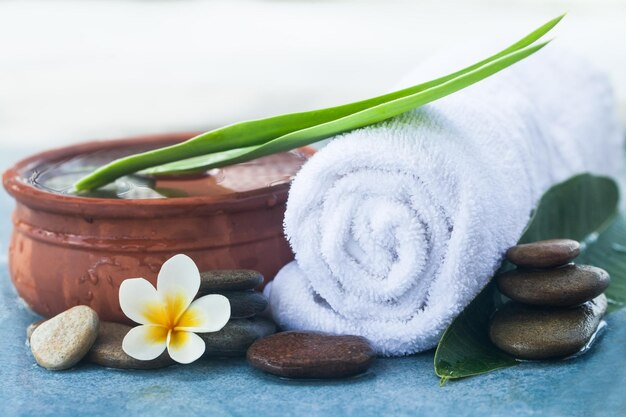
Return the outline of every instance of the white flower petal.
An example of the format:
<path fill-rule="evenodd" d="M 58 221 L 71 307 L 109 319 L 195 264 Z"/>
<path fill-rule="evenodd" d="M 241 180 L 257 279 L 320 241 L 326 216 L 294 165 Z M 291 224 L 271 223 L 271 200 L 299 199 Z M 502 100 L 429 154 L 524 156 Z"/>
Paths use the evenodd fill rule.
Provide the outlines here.
<path fill-rule="evenodd" d="M 127 317 L 136 322 L 142 324 L 153 324 L 158 325 L 163 324 L 166 319 L 164 307 L 162 299 L 155 288 L 148 281 L 143 278 L 125 279 L 120 285 L 119 294 L 119 301 L 122 310 Z"/>
<path fill-rule="evenodd" d="M 134 358 L 140 360 L 151 360 L 160 356 L 166 348 L 169 330 L 161 326 L 143 325 L 132 328 L 123 339 L 122 348 L 125 353 Z"/>
<path fill-rule="evenodd" d="M 191 303 L 197 294 L 200 286 L 200 274 L 197 267 L 192 259 L 187 256 L 182 254 L 178 254 L 166 261 L 162 266 L 158 275 L 157 282 L 157 290 L 165 304 L 172 324 L 174 324 Z"/>
<path fill-rule="evenodd" d="M 168 352 L 171 358 L 177 362 L 184 364 L 190 363 L 201 357 L 205 350 L 205 342 L 197 335 L 195 333 L 183 331 L 172 331 L 169 335 L 167 345 Z"/>
<path fill-rule="evenodd" d="M 208 332 L 216 332 L 223 328 L 229 320 L 231 313 L 231 308 L 229 300 L 225 296 L 216 294 L 210 294 L 202 297 L 194 301 L 179 319 L 175 329 L 201 333 Z"/>

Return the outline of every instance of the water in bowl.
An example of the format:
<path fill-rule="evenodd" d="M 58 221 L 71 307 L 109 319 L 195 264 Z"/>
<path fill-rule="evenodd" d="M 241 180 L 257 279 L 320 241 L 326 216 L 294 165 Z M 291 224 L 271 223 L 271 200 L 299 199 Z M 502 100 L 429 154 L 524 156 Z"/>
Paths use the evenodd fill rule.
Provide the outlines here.
<path fill-rule="evenodd" d="M 298 151 L 292 151 L 259 158 L 255 160 L 212 170 L 199 174 L 154 177 L 136 174 L 123 177 L 104 187 L 81 195 L 86 197 L 124 199 L 174 198 L 200 196 L 217 196 L 248 191 L 289 182 L 307 160 L 307 155 Z M 46 162 L 28 169 L 24 174 L 25 179 L 34 186 L 52 193 L 74 195 L 73 184 L 79 179 L 101 166 L 122 156 L 146 150 L 146 148 L 128 147 L 121 149 L 108 149 L 86 153 L 58 160 Z"/>

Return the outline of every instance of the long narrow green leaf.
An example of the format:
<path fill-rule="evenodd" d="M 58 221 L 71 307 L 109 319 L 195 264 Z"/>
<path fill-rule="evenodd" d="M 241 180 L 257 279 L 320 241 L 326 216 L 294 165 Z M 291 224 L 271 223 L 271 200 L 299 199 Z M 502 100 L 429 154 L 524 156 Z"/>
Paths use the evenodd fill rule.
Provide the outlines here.
<path fill-rule="evenodd" d="M 190 172 L 209 169 L 247 161 L 267 155 L 290 150 L 316 142 L 335 135 L 382 121 L 456 92 L 488 77 L 510 66 L 543 48 L 549 42 L 545 42 L 534 46 L 527 47 L 504 56 L 478 68 L 438 85 L 411 95 L 393 100 L 329 122 L 293 132 L 255 147 L 249 147 L 218 157 L 214 155 L 208 155 L 206 160 L 201 156 L 156 167 L 145 171 L 150 174 L 166 174 Z"/>
<path fill-rule="evenodd" d="M 239 123 L 205 133 L 182 143 L 167 147 L 130 156 L 116 160 L 78 181 L 74 186 L 77 191 L 93 189 L 105 185 L 119 177 L 151 167 L 208 154 L 260 145 L 277 138 L 283 137 L 288 134 L 327 123 L 367 109 L 400 99 L 448 82 L 458 77 L 471 72 L 491 62 L 531 45 L 555 26 L 564 16 L 558 16 L 517 42 L 500 52 L 482 61 L 454 73 L 419 85 L 370 99 L 332 108 L 300 113 L 296 113 Z M 223 157 L 212 157 L 208 160 L 222 159 Z"/>

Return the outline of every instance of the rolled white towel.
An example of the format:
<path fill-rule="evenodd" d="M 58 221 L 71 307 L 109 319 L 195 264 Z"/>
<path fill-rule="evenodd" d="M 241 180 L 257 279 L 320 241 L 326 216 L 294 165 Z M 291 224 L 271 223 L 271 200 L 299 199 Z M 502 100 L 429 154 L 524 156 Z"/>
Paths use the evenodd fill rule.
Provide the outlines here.
<path fill-rule="evenodd" d="M 610 87 L 604 75 L 594 71 L 587 63 L 551 45 L 530 58 L 474 86 L 422 108 L 336 138 L 310 160 L 292 182 L 284 228 L 297 258 L 278 273 L 269 293 L 273 318 L 284 329 L 304 329 L 365 336 L 382 356 L 410 354 L 434 347 L 445 329 L 486 284 L 500 264 L 504 251 L 518 241 L 539 198 L 548 187 L 577 173 L 588 172 L 612 175 L 619 171 L 623 155 L 623 142 Z M 417 70 L 412 81 L 424 80 Z M 451 63 L 443 61 L 438 66 L 449 69 Z"/>

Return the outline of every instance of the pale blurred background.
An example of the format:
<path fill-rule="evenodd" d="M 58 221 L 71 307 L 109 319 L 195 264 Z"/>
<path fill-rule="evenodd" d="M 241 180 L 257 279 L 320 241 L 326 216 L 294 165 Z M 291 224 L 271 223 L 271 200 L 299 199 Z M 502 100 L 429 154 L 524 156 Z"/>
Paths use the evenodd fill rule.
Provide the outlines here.
<path fill-rule="evenodd" d="M 503 46 L 566 10 L 569 14 L 556 31 L 557 41 L 582 52 L 611 74 L 619 100 L 621 116 L 626 120 L 626 1 L 614 0 L 325 0 L 169 0 L 74 0 L 16 1 L 0 0 L 0 149 L 17 148 L 36 151 L 82 140 L 181 130 L 200 130 L 240 120 L 338 104 L 387 92 L 410 68 L 437 51 L 462 42 L 495 39 Z"/>

